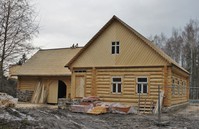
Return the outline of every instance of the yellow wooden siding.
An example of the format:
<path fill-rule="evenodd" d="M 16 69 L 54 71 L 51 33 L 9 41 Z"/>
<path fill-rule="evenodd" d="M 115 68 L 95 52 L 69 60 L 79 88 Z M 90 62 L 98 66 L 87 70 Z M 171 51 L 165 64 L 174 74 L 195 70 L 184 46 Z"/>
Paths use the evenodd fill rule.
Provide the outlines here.
<path fill-rule="evenodd" d="M 33 77 L 22 77 L 24 78 L 20 77 L 18 81 L 18 87 L 16 87 L 20 90 L 27 90 L 34 91 L 35 87 L 38 83 L 38 79 Z"/>
<path fill-rule="evenodd" d="M 143 77 L 143 76 L 148 78 L 148 95 L 143 95 L 140 97 L 144 98 L 148 98 L 147 102 L 152 100 L 156 101 L 158 97 L 157 95 L 158 95 L 157 89 L 158 85 L 163 85 L 164 81 L 163 80 L 163 67 L 154 68 L 152 67 L 150 68 L 122 68 L 108 69 L 96 68 L 95 85 L 96 83 L 96 95 L 99 96 L 102 101 L 115 102 L 127 103 L 137 105 L 138 103 L 138 95 L 136 92 L 136 78 L 139 77 Z M 87 69 L 87 73 L 74 73 L 72 79 L 74 83 L 75 81 L 76 76 L 80 75 L 84 75 L 85 77 L 85 96 L 90 96 L 92 93 L 92 84 L 93 78 L 92 73 L 92 69 Z M 117 76 L 122 77 L 122 93 L 120 94 L 114 94 L 112 93 L 112 89 L 111 80 L 113 76 Z M 75 91 L 75 85 L 72 84 L 72 87 Z M 75 96 L 76 95 L 72 96 L 75 97 Z"/>
<path fill-rule="evenodd" d="M 50 89 L 48 97 L 48 102 L 51 103 L 57 103 L 54 98 L 57 98 L 57 90 L 56 90 L 58 87 L 58 80 L 59 80 L 63 81 L 66 85 L 67 89 L 66 87 L 66 97 L 71 97 L 71 77 L 62 77 L 64 76 L 58 77 L 60 76 L 56 77 L 46 77 L 48 76 L 42 77 L 28 77 L 24 76 L 26 77 L 19 77 L 18 83 L 18 87 L 16 87 L 20 90 L 27 90 L 34 91 L 36 85 L 37 86 L 39 82 L 39 81 L 43 83 L 44 85 L 49 86 L 53 89 Z"/>
<path fill-rule="evenodd" d="M 69 67 L 85 67 L 106 66 L 147 66 L 162 65 L 166 65 L 167 63 L 165 59 L 164 59 L 156 52 L 144 42 L 134 34 L 131 32 L 120 23 L 116 21 L 111 24 L 92 44 L 88 47 L 86 51 L 81 54 L 80 57 Z M 111 46 L 112 41 L 119 41 L 120 43 L 120 54 L 116 55 L 112 55 L 111 52 Z"/>

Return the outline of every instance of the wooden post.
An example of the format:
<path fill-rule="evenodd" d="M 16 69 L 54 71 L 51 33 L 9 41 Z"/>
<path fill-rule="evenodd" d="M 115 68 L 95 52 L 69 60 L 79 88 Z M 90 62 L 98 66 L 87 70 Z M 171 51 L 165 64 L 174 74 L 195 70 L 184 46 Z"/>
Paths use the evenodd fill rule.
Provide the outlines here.
<path fill-rule="evenodd" d="M 71 92 L 70 90 L 71 94 L 71 99 L 75 98 L 75 93 L 76 95 L 75 90 L 76 86 L 75 85 L 75 72 L 74 74 L 72 70 L 71 83 L 71 90 L 70 88 Z"/>
<path fill-rule="evenodd" d="M 164 97 L 164 105 L 167 106 L 169 102 L 168 102 L 169 100 L 168 101 L 169 91 L 168 90 L 170 89 L 168 88 L 168 69 L 167 69 L 167 66 L 164 66 L 164 69 L 163 70 L 164 85 L 163 85 L 163 89 L 165 91 L 165 97 Z M 159 88 L 159 86 L 158 87 Z M 158 92 L 160 92 L 158 91 Z M 159 94 L 159 93 L 158 94 Z"/>
<path fill-rule="evenodd" d="M 171 73 L 172 75 L 171 71 L 171 67 L 165 66 L 164 67 L 163 73 L 164 77 L 164 91 L 165 95 L 164 99 L 163 103 L 164 101 L 163 105 L 167 107 L 171 106 L 171 90 L 172 80 L 171 75 L 172 77 Z"/>
<path fill-rule="evenodd" d="M 140 95 L 140 91 L 137 92 L 139 92 L 139 96 L 138 105 L 138 115 L 140 112 L 140 102 L 141 96 Z"/>
<path fill-rule="evenodd" d="M 92 87 L 91 94 L 92 96 L 96 96 L 97 94 L 96 81 L 96 68 L 94 66 L 92 69 Z"/>
<path fill-rule="evenodd" d="M 187 77 L 186 82 L 186 93 L 187 97 L 186 95 L 187 101 L 189 100 L 190 88 L 190 82 L 189 77 Z"/>
<path fill-rule="evenodd" d="M 158 123 L 160 126 L 161 118 L 161 108 L 160 95 L 160 86 L 158 84 Z"/>

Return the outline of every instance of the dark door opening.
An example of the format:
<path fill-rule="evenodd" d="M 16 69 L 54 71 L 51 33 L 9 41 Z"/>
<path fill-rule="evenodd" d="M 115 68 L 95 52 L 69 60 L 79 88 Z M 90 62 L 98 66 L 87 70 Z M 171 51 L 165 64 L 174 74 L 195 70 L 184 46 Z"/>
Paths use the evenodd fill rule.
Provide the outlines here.
<path fill-rule="evenodd" d="M 66 89 L 66 84 L 62 81 L 59 80 L 58 83 L 58 98 L 66 98 L 66 91 L 67 87 Z"/>

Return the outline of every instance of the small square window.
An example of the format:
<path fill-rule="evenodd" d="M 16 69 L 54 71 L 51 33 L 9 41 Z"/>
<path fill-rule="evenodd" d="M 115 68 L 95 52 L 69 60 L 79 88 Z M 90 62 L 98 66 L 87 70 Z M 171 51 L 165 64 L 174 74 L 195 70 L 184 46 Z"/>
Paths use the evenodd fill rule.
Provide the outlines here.
<path fill-rule="evenodd" d="M 119 41 L 115 42 L 112 42 L 112 54 L 119 54 L 120 50 L 120 48 Z"/>

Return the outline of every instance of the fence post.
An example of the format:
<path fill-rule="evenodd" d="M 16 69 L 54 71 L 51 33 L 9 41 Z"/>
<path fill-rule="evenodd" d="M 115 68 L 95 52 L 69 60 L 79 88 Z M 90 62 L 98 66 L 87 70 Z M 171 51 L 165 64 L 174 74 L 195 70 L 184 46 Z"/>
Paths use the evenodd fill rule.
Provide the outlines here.
<path fill-rule="evenodd" d="M 161 113 L 160 100 L 160 86 L 158 84 L 158 123 L 160 126 L 161 118 Z"/>
<path fill-rule="evenodd" d="M 140 92 L 139 90 L 139 95 L 138 108 L 138 113 L 140 113 Z"/>

